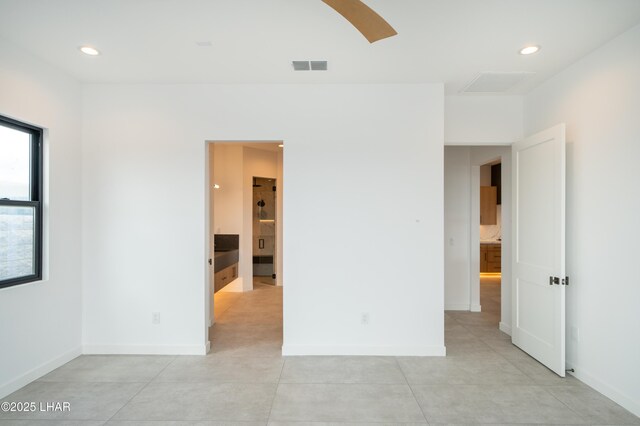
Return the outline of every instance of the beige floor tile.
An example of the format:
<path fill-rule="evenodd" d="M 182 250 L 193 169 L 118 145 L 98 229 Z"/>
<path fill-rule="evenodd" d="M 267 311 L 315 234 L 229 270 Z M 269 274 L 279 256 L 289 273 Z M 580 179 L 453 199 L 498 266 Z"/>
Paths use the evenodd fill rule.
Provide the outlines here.
<path fill-rule="evenodd" d="M 119 426 L 184 426 L 277 425 L 393 425 L 426 424 L 425 413 L 432 424 L 470 424 L 491 423 L 495 425 L 534 424 L 640 424 L 639 419 L 573 377 L 560 378 L 510 342 L 510 337 L 498 330 L 500 314 L 500 288 L 495 281 L 487 283 L 483 280 L 481 287 L 482 313 L 453 311 L 444 313 L 447 357 L 282 357 L 282 289 L 258 284 L 255 291 L 247 293 L 216 293 L 215 325 L 210 328 L 211 352 L 208 356 L 165 357 L 161 356 L 82 356 L 9 396 L 24 401 L 71 401 L 73 412 L 67 415 L 25 415 L 0 414 L 0 425 L 98 426 L 104 424 Z"/>
<path fill-rule="evenodd" d="M 205 420 L 243 421 L 267 421 L 276 386 L 275 384 L 236 384 L 192 383 L 176 382 L 166 383 L 154 382 L 149 384 L 114 416 L 114 420 L 163 420 L 182 421 Z"/>
<path fill-rule="evenodd" d="M 146 383 L 97 383 L 61 382 L 47 382 L 35 381 L 3 399 L 3 401 L 24 401 L 40 403 L 53 402 L 69 402 L 71 411 L 53 412 L 42 411 L 28 412 L 0 412 L 0 423 L 6 419 L 32 419 L 55 420 L 107 420 L 126 404 L 130 399 L 144 387 Z"/>
<path fill-rule="evenodd" d="M 265 426 L 267 422 L 245 422 L 223 421 L 108 421 L 105 426 Z"/>
<path fill-rule="evenodd" d="M 421 422 L 353 422 L 315 422 L 317 421 L 309 422 L 288 422 L 270 421 L 267 426 L 302 426 L 306 425 L 313 426 L 362 426 L 366 425 L 385 426 L 421 426 L 428 425 L 427 421 Z"/>
<path fill-rule="evenodd" d="M 422 408 L 429 423 L 504 423 L 508 424 L 531 423 L 566 424 L 585 424 L 584 419 L 571 410 L 540 386 L 488 385 L 412 385 L 413 390 Z"/>
<path fill-rule="evenodd" d="M 40 381 L 55 382 L 147 382 L 156 376 L 174 360 L 176 356 L 165 356 L 91 355 L 85 355 L 77 358 L 39 379 Z"/>
<path fill-rule="evenodd" d="M 154 381 L 159 382 L 200 382 L 223 383 L 278 383 L 284 362 L 283 358 L 273 357 L 221 357 L 213 355 L 204 357 L 200 356 L 188 357 L 180 357 L 159 374 Z"/>
<path fill-rule="evenodd" d="M 318 357 L 287 357 L 285 363 L 280 381 L 282 383 L 368 383 L 383 384 L 406 384 L 405 378 L 395 358 L 391 357 L 377 357 L 322 356 Z"/>
<path fill-rule="evenodd" d="M 410 384 L 479 384 L 485 385 L 498 384 L 533 384 L 532 379 L 524 374 L 504 358 L 489 355 L 485 357 L 448 357 L 444 358 L 428 357 L 403 357 L 398 359 L 403 372 Z"/>
<path fill-rule="evenodd" d="M 592 389 L 587 386 L 552 386 L 547 388 L 551 394 L 570 408 L 579 413 L 591 424 L 626 425 L 640 425 L 640 419 L 601 394 Z"/>
<path fill-rule="evenodd" d="M 526 357 L 521 357 L 514 359 L 512 358 L 508 360 L 517 368 L 529 377 L 535 384 L 542 385 L 569 386 L 585 386 L 584 384 L 569 374 L 567 374 L 564 378 L 559 376 L 554 372 L 550 370 L 542 364 L 527 355 Z"/>
<path fill-rule="evenodd" d="M 271 421 L 369 422 L 421 422 L 425 420 L 409 386 L 405 385 L 352 384 L 279 384 L 270 417 Z"/>
<path fill-rule="evenodd" d="M 103 426 L 107 422 L 103 421 L 73 420 L 0 420 L 0 425 L 5 426 Z"/>

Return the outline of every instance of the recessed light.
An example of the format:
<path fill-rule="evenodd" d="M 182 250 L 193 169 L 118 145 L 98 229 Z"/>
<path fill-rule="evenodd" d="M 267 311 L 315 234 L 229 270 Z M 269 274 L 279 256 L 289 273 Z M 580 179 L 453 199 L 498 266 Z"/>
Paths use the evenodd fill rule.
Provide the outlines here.
<path fill-rule="evenodd" d="M 522 55 L 530 55 L 536 53 L 540 50 L 540 46 L 534 45 L 530 45 L 532 46 L 527 46 L 521 49 L 519 52 Z"/>
<path fill-rule="evenodd" d="M 100 54 L 100 52 L 96 49 L 90 46 L 82 46 L 78 49 L 82 52 L 87 55 L 92 56 L 96 56 Z"/>
<path fill-rule="evenodd" d="M 213 189 L 220 189 L 220 185 L 218 184 L 214 184 L 213 187 Z"/>
<path fill-rule="evenodd" d="M 284 145 L 283 144 L 279 144 L 278 146 L 279 148 L 283 148 Z"/>

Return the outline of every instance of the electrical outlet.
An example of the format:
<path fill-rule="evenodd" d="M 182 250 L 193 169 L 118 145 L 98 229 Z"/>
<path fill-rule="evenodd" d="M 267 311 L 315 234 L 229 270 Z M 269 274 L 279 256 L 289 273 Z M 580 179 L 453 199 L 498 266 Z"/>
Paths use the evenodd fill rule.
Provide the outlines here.
<path fill-rule="evenodd" d="M 580 338 L 579 333 L 579 328 L 575 326 L 572 326 L 571 329 L 571 339 L 576 342 L 579 342 Z"/>
<path fill-rule="evenodd" d="M 370 321 L 370 317 L 369 313 L 363 313 L 361 316 L 361 324 L 364 325 L 368 325 Z"/>
<path fill-rule="evenodd" d="M 152 324 L 156 325 L 159 324 L 160 324 L 160 312 L 153 312 L 152 315 Z"/>

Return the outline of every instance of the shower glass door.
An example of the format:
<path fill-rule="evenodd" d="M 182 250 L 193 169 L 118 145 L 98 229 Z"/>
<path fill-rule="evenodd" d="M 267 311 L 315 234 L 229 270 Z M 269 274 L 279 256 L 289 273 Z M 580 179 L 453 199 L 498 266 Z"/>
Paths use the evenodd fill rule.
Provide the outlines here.
<path fill-rule="evenodd" d="M 253 190 L 253 269 L 254 281 L 264 284 L 275 285 L 276 225 L 276 180 L 272 178 L 254 177 Z"/>

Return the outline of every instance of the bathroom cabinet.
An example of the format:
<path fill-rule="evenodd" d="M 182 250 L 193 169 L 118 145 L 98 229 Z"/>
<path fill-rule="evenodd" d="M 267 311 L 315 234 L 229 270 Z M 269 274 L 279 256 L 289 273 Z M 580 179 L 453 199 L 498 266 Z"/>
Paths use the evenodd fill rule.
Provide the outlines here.
<path fill-rule="evenodd" d="M 497 225 L 497 188 L 494 186 L 480 186 L 480 225 Z"/>
<path fill-rule="evenodd" d="M 214 293 L 218 291 L 234 280 L 238 277 L 238 265 L 239 264 L 235 263 L 215 273 L 214 278 Z"/>
<path fill-rule="evenodd" d="M 501 272 L 501 244 L 480 244 L 480 272 Z"/>

